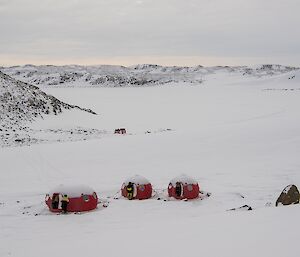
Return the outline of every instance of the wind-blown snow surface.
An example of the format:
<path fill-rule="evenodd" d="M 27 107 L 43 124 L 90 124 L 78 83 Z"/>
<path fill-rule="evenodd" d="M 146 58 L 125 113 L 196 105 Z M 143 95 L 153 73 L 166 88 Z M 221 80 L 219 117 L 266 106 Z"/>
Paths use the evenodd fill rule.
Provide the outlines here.
<path fill-rule="evenodd" d="M 65 101 L 92 109 L 100 114 L 98 122 L 93 120 L 93 128 L 112 130 L 123 126 L 129 131 L 129 135 L 113 135 L 96 140 L 59 144 L 49 144 L 0 149 L 1 172 L 0 177 L 0 256 L 15 256 L 46 257 L 56 255 L 63 256 L 183 256 L 190 255 L 212 257 L 218 256 L 239 257 L 244 256 L 299 257 L 298 244 L 300 205 L 274 208 L 274 204 L 282 189 L 290 183 L 300 186 L 300 119 L 300 99 L 299 71 L 292 71 L 286 74 L 258 79 L 250 77 L 243 79 L 232 74 L 216 74 L 200 86 L 174 86 L 139 88 L 48 88 L 47 92 Z M 131 201 L 112 198 L 121 187 L 123 180 L 135 174 L 145 176 L 158 191 L 166 189 L 170 180 L 183 173 L 195 178 L 199 183 L 202 190 L 213 193 L 210 197 L 200 201 L 160 201 L 153 199 L 141 201 Z M 60 184 L 87 184 L 95 189 L 99 197 L 110 201 L 108 208 L 99 207 L 96 211 L 80 215 L 54 215 L 48 212 L 43 200 L 48 190 Z M 254 211 L 226 211 L 246 204 L 252 207 Z M 50 122 L 54 125 L 61 122 L 58 115 Z M 41 127 L 50 121 L 45 120 L 36 125 Z"/>

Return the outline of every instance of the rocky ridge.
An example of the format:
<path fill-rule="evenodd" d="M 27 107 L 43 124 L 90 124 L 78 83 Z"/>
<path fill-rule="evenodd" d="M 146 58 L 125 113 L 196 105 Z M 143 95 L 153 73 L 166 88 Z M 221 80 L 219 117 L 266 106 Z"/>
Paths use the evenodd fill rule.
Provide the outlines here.
<path fill-rule="evenodd" d="M 0 145 L 5 145 L 12 141 L 18 143 L 22 142 L 24 138 L 30 138 L 30 134 L 32 134 L 32 130 L 30 128 L 30 124 L 37 119 L 44 119 L 48 115 L 57 115 L 68 110 L 75 109 L 87 112 L 93 114 L 97 114 L 89 109 L 82 108 L 78 106 L 67 104 L 50 95 L 46 94 L 37 87 L 17 80 L 1 72 L 0 73 Z M 20 138 L 20 134 L 24 135 Z"/>
<path fill-rule="evenodd" d="M 161 85 L 173 83 L 178 83 L 199 84 L 203 82 L 207 76 L 223 72 L 239 74 L 242 76 L 252 76 L 257 77 L 272 76 L 290 72 L 299 69 L 294 67 L 277 65 L 262 65 L 254 67 L 240 66 L 230 67 L 232 66 L 226 66 L 204 67 L 200 65 L 192 67 L 168 66 L 164 66 L 149 64 L 144 64 L 129 67 L 104 65 L 96 66 L 87 66 L 73 65 L 59 66 L 47 65 L 37 66 L 31 65 L 7 67 L 0 68 L 4 72 L 17 79 L 37 86 L 66 86 L 113 87 L 118 87 L 133 86 L 131 87 L 146 86 Z"/>

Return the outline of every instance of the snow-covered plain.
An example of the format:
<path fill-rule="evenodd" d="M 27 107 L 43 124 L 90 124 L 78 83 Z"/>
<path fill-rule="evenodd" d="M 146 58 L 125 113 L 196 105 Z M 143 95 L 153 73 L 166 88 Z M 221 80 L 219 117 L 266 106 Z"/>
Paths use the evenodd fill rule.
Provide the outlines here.
<path fill-rule="evenodd" d="M 100 115 L 93 116 L 71 111 L 39 121 L 33 125 L 39 128 L 79 126 L 113 132 L 114 128 L 125 127 L 129 135 L 108 135 L 101 138 L 84 141 L 33 145 L 20 147 L 0 148 L 0 256 L 28 256 L 32 257 L 65 256 L 172 256 L 239 257 L 243 256 L 298 257 L 300 253 L 298 246 L 300 205 L 274 208 L 276 199 L 285 186 L 292 183 L 300 186 L 300 74 L 298 70 L 285 74 L 262 78 L 244 77 L 228 73 L 213 74 L 201 85 L 169 85 L 153 87 L 125 88 L 46 88 L 45 91 L 66 102 L 92 109 Z M 185 201 L 161 201 L 153 199 L 141 201 L 129 201 L 125 199 L 113 199 L 124 180 L 138 173 L 151 181 L 157 192 L 166 189 L 171 179 L 182 174 L 187 174 L 198 181 L 202 190 L 212 193 L 210 197 L 203 200 Z M 62 183 L 67 184 L 87 184 L 96 190 L 99 197 L 110 203 L 107 208 L 100 207 L 93 212 L 81 214 L 57 215 L 50 213 L 43 202 L 45 194 L 52 188 Z M 227 211 L 246 204 L 252 207 L 253 211 Z"/>

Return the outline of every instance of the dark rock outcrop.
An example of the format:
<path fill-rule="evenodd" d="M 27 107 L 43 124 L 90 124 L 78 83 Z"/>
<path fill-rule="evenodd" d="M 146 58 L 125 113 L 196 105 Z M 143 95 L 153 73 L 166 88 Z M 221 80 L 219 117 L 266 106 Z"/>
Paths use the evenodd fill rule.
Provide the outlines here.
<path fill-rule="evenodd" d="M 56 115 L 62 112 L 63 110 L 78 109 L 94 114 L 97 114 L 89 109 L 82 108 L 62 102 L 53 96 L 46 94 L 37 87 L 17 80 L 5 74 L 0 71 L 0 127 L 2 131 L 6 129 L 11 129 L 22 126 L 26 122 L 31 122 L 37 118 L 42 118 L 46 115 L 52 114 Z"/>
<path fill-rule="evenodd" d="M 24 82 L 19 81 L 1 72 L 0 73 L 0 146 L 25 145 L 29 145 L 33 143 L 46 141 L 43 139 L 38 139 L 31 136 L 35 133 L 30 127 L 32 122 L 38 119 L 43 119 L 50 115 L 57 115 L 67 110 L 76 109 L 90 113 L 97 114 L 91 110 L 82 108 L 65 103 L 52 96 L 45 93 L 37 87 Z"/>
<path fill-rule="evenodd" d="M 276 202 L 276 206 L 281 205 L 285 205 L 298 204 L 300 199 L 300 196 L 298 188 L 294 185 L 290 185 L 286 186 L 278 198 Z"/>

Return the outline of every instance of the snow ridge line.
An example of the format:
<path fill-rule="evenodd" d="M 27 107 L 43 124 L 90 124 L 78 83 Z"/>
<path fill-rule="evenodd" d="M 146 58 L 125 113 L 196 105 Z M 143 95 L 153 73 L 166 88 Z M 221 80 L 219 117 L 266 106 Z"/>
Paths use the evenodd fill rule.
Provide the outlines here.
<path fill-rule="evenodd" d="M 126 87 L 130 86 L 135 87 L 159 85 L 174 83 L 201 84 L 206 76 L 222 72 L 239 74 L 243 76 L 261 77 L 272 76 L 286 73 L 300 69 L 296 67 L 268 64 L 253 67 L 241 66 L 224 66 L 204 67 L 200 65 L 192 67 L 170 66 L 163 66 L 152 64 L 140 64 L 138 65 L 129 67 L 109 65 L 90 66 L 70 65 L 61 66 L 45 65 L 38 66 L 30 65 L 7 67 L 0 67 L 0 70 L 20 80 L 31 84 L 43 86 L 59 87 L 63 86 L 74 87 Z"/>

